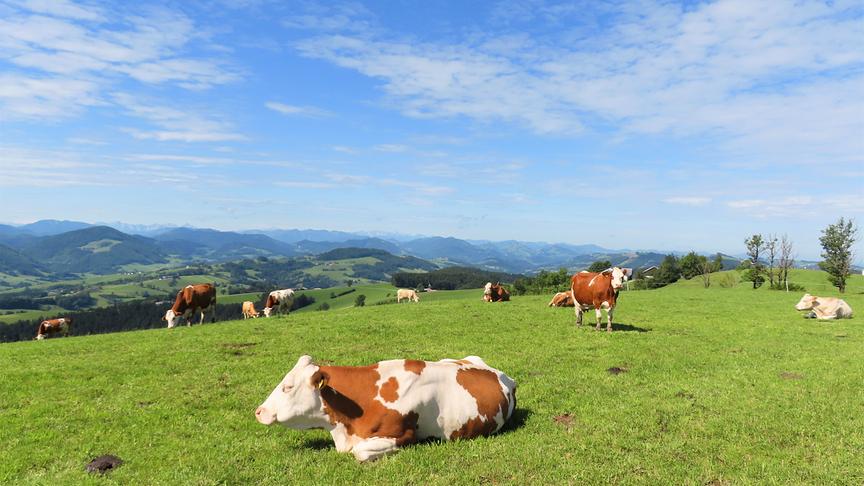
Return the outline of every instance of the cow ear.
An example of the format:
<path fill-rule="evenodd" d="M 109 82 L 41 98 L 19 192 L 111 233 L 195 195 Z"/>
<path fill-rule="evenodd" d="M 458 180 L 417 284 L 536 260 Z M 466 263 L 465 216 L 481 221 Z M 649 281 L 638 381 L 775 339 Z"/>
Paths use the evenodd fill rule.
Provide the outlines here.
<path fill-rule="evenodd" d="M 312 375 L 310 379 L 310 383 L 313 388 L 321 389 L 328 385 L 329 379 L 326 373 L 321 372 L 323 371 L 318 370 Z"/>

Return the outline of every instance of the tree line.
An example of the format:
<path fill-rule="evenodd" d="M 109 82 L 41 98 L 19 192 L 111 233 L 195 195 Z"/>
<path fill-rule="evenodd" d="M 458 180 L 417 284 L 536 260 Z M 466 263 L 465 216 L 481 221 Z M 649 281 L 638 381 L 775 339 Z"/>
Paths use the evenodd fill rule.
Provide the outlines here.
<path fill-rule="evenodd" d="M 510 283 L 522 276 L 500 272 L 495 272 L 469 267 L 449 267 L 443 269 L 431 271 L 426 273 L 406 272 L 397 272 L 392 275 L 391 282 L 396 288 L 404 288 L 421 289 L 428 286 L 438 290 L 448 290 L 467 289 L 483 287 L 488 282 Z"/>

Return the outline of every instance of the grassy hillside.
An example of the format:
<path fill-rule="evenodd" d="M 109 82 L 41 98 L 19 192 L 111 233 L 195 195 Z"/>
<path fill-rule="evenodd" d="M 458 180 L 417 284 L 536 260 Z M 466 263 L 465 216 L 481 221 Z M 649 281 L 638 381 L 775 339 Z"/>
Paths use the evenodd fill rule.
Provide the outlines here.
<path fill-rule="evenodd" d="M 225 322 L 201 326 L 0 345 L 0 483 L 222 484 L 355 483 L 445 484 L 513 482 L 517 484 L 596 483 L 700 484 L 757 483 L 860 484 L 864 479 L 864 417 L 861 413 L 861 378 L 864 374 L 864 328 L 862 318 L 826 323 L 802 319 L 792 307 L 800 295 L 740 288 L 701 288 L 689 281 L 659 290 L 622 293 L 613 335 L 574 326 L 572 309 L 545 308 L 547 296 L 516 297 L 508 304 L 481 303 L 477 291 L 431 294 L 419 304 L 374 306 L 322 312 L 299 312 L 282 319 Z M 351 455 L 336 453 L 324 431 L 301 432 L 256 424 L 252 413 L 302 353 L 324 362 L 356 366 L 390 358 L 414 357 L 433 360 L 477 354 L 519 382 L 516 420 L 503 434 L 480 440 L 415 445 L 374 464 L 358 465 Z M 92 457 L 111 453 L 127 462 L 101 480 L 88 476 L 83 467 Z M 858 311 L 864 310 L 864 286 L 858 278 L 845 299 Z M 627 371 L 616 375 L 606 371 L 615 366 Z"/>

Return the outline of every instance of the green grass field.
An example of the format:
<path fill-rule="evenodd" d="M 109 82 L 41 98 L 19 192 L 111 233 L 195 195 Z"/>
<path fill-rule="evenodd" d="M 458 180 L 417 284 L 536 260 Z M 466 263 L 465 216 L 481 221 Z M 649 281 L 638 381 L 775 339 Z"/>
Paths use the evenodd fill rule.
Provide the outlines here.
<path fill-rule="evenodd" d="M 524 484 L 861 484 L 864 480 L 864 392 L 864 324 L 860 312 L 854 319 L 834 322 L 806 321 L 793 308 L 801 293 L 714 287 L 706 290 L 691 280 L 657 290 L 623 292 L 615 317 L 616 333 L 574 327 L 573 309 L 547 308 L 548 296 L 517 296 L 509 303 L 484 304 L 478 290 L 422 295 L 420 304 L 371 306 L 320 312 L 297 312 L 283 318 L 223 322 L 198 326 L 4 344 L 0 350 L 0 484 Z M 374 464 L 358 464 L 350 454 L 338 454 L 325 431 L 297 431 L 258 425 L 252 414 L 302 353 L 327 363 L 361 365 L 384 359 L 411 357 L 432 360 L 478 355 L 518 381 L 516 418 L 504 432 L 489 438 L 458 442 L 432 442 L 411 446 Z M 100 479 L 84 472 L 85 463 L 102 453 L 119 455 L 126 463 Z M 843 297 L 857 312 L 864 311 L 864 283 L 858 276 Z M 818 283 L 820 272 L 804 272 L 796 278 Z M 614 366 L 627 370 L 616 375 L 606 371 Z"/>

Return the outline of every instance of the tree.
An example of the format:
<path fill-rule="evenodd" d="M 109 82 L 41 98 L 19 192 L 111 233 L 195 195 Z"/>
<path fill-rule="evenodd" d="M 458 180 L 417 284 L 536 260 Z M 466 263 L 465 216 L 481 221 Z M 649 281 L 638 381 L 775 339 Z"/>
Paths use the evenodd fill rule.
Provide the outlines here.
<path fill-rule="evenodd" d="M 764 281 L 762 274 L 765 271 L 759 259 L 765 247 L 765 243 L 762 238 L 761 234 L 755 234 L 745 240 L 750 266 L 743 276 L 744 279 L 753 283 L 753 289 L 758 288 Z"/>
<path fill-rule="evenodd" d="M 794 266 L 794 260 L 793 245 L 787 234 L 784 234 L 780 240 L 780 254 L 778 262 L 778 287 L 782 284 L 788 292 L 788 276 L 789 270 Z"/>
<path fill-rule="evenodd" d="M 610 260 L 605 260 L 603 261 L 596 261 L 591 264 L 587 270 L 591 272 L 599 273 L 613 266 Z"/>
<path fill-rule="evenodd" d="M 776 235 L 772 234 L 768 236 L 768 237 L 764 245 L 765 254 L 767 259 L 767 271 L 769 279 L 769 285 L 773 288 L 775 284 L 774 280 L 775 276 L 775 266 L 778 248 L 777 245 L 778 241 Z"/>
<path fill-rule="evenodd" d="M 681 274 L 686 280 L 702 274 L 702 265 L 703 261 L 707 261 L 706 257 L 697 254 L 693 251 L 690 252 L 679 260 L 679 266 L 681 270 Z"/>
<path fill-rule="evenodd" d="M 711 283 L 711 273 L 715 271 L 716 266 L 716 262 L 710 262 L 706 257 L 702 257 L 700 264 L 700 275 L 704 288 L 709 288 Z"/>
<path fill-rule="evenodd" d="M 356 297 L 355 302 L 355 307 L 361 307 L 365 306 L 365 304 L 366 296 L 363 294 L 361 294 Z"/>
<path fill-rule="evenodd" d="M 836 224 L 831 224 L 823 230 L 823 235 L 819 238 L 823 249 L 822 257 L 823 261 L 819 263 L 820 268 L 829 274 L 828 278 L 832 285 L 838 288 L 839 292 L 844 293 L 846 286 L 846 280 L 849 276 L 853 258 L 852 245 L 855 243 L 858 229 L 852 220 L 845 220 L 842 216 Z"/>
<path fill-rule="evenodd" d="M 678 259 L 672 254 L 666 256 L 660 265 L 654 279 L 655 283 L 660 286 L 670 284 L 678 280 L 682 274 L 678 263 Z"/>
<path fill-rule="evenodd" d="M 723 270 L 723 258 L 722 254 L 718 252 L 715 256 L 715 257 L 712 263 L 712 271 L 715 272 L 719 272 Z"/>

